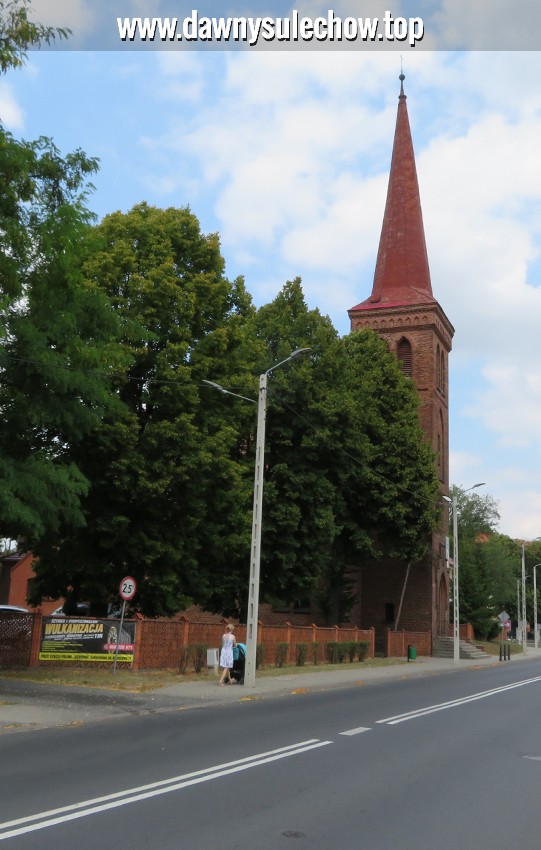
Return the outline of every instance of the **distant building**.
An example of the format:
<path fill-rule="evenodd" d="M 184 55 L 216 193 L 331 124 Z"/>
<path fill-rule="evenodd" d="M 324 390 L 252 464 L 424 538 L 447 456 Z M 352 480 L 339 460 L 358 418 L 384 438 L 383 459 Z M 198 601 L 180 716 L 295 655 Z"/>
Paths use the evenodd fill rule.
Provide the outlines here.
<path fill-rule="evenodd" d="M 0 604 L 14 605 L 28 608 L 31 611 L 39 612 L 46 615 L 51 613 L 63 603 L 62 599 L 53 600 L 49 599 L 44 600 L 38 607 L 29 607 L 27 600 L 35 574 L 33 567 L 36 560 L 35 556 L 30 552 L 12 552 L 0 556 Z"/>

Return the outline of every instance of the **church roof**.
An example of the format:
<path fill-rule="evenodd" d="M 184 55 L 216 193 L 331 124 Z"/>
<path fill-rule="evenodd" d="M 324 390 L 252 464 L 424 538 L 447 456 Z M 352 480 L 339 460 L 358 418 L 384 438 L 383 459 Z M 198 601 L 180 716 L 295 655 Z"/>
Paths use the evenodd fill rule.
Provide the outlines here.
<path fill-rule="evenodd" d="M 403 83 L 404 75 L 400 74 L 401 84 L 388 190 L 374 278 L 372 294 L 367 300 L 352 308 L 349 312 L 387 307 L 430 304 L 436 303 L 432 291 L 415 160 Z"/>

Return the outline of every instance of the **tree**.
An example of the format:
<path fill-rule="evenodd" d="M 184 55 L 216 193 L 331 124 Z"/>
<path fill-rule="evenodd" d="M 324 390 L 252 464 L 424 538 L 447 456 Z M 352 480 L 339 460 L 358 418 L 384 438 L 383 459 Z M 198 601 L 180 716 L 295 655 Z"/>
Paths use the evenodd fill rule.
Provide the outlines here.
<path fill-rule="evenodd" d="M 489 592 L 492 598 L 496 615 L 505 610 L 515 619 L 517 619 L 517 580 L 520 576 L 521 558 L 521 548 L 518 543 L 505 535 L 497 533 L 493 533 L 486 542 L 481 545 L 485 552 L 489 570 L 490 582 Z"/>
<path fill-rule="evenodd" d="M 83 269 L 89 286 L 102 288 L 120 322 L 124 368 L 118 370 L 114 383 L 119 406 L 112 416 L 108 416 L 75 448 L 76 463 L 92 483 L 84 503 L 85 527 L 65 530 L 61 540 L 52 539 L 39 549 L 38 591 L 84 599 L 105 601 L 113 595 L 126 571 L 138 580 L 137 604 L 144 613 L 156 615 L 173 613 L 193 600 L 202 605 L 240 592 L 230 585 L 229 560 L 249 548 L 249 518 L 245 505 L 251 489 L 250 477 L 238 460 L 244 423 L 254 419 L 250 406 L 224 405 L 220 396 L 201 382 L 206 377 L 243 384 L 251 344 L 245 333 L 245 317 L 253 310 L 241 279 L 231 283 L 226 279 L 217 236 L 202 234 L 196 217 L 187 209 L 159 210 L 142 202 L 126 214 L 116 213 L 106 217 L 90 239 Z"/>
<path fill-rule="evenodd" d="M 329 319 L 306 307 L 299 279 L 287 284 L 272 303 L 261 308 L 253 319 L 255 337 L 265 343 L 266 355 L 258 367 L 261 372 L 299 347 L 311 347 L 310 356 L 272 374 L 268 403 L 262 559 L 262 600 L 305 600 L 314 594 L 331 622 L 342 620 L 351 604 L 349 573 L 366 558 L 378 558 L 384 554 L 414 560 L 424 554 L 427 537 L 436 519 L 437 488 L 432 453 L 423 438 L 418 419 L 418 400 L 411 383 L 403 376 L 394 357 L 373 331 L 363 331 L 340 340 Z M 246 459 L 254 469 L 251 451 Z"/>
<path fill-rule="evenodd" d="M 106 378 L 102 372 L 115 324 L 102 293 L 82 281 L 76 258 L 88 225 L 89 215 L 84 206 L 85 177 L 95 169 L 95 163 L 79 151 L 63 159 L 51 142 L 43 138 L 33 143 L 18 142 L 0 126 L 0 266 L 0 411 L 0 512 L 1 536 L 24 537 L 32 543 L 47 529 L 57 530 L 61 517 L 80 523 L 79 500 L 87 484 L 70 455 L 70 445 L 95 424 L 108 401 Z"/>
<path fill-rule="evenodd" d="M 450 495 L 457 498 L 459 540 L 475 538 L 483 534 L 494 534 L 500 519 L 497 502 L 492 496 L 475 492 L 469 492 L 453 484 Z"/>
<path fill-rule="evenodd" d="M 27 57 L 27 51 L 32 48 L 38 48 L 42 44 L 50 44 L 56 39 L 67 38 L 70 33 L 69 29 L 44 26 L 29 20 L 28 15 L 31 5 L 30 0 L 0 0 L 0 73 L 4 73 L 10 68 L 15 68 L 23 66 Z"/>
<path fill-rule="evenodd" d="M 105 370 L 104 358 L 114 323 L 101 292 L 83 283 L 78 267 L 78 252 L 91 218 L 85 202 L 91 186 L 87 181 L 98 163 L 79 150 L 63 158 L 50 139 L 41 138 L 34 142 L 18 141 L 0 125 L 0 412 L 0 537 L 24 537 L 30 545 L 44 533 L 57 531 L 62 519 L 75 523 L 83 522 L 78 503 L 88 484 L 70 456 L 70 444 L 93 425 L 108 402 L 106 380 L 97 371 Z M 0 0 L 0 72 L 24 64 L 27 49 L 66 35 L 68 31 L 41 26 L 28 20 L 28 1 Z"/>
<path fill-rule="evenodd" d="M 461 620 L 471 623 L 477 636 L 483 640 L 497 632 L 497 616 L 502 594 L 497 592 L 495 583 L 496 565 L 502 566 L 502 558 L 494 559 L 494 553 L 498 545 L 494 537 L 499 519 L 497 504 L 492 496 L 465 491 L 456 485 L 451 488 L 451 495 L 456 497 L 459 552 L 459 583 Z M 501 547 L 498 554 L 503 555 Z"/>

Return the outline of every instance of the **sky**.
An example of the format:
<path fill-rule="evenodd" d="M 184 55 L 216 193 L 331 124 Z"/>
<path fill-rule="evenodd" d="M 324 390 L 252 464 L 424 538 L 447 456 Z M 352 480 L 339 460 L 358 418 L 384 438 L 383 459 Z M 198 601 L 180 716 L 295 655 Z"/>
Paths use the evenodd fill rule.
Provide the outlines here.
<path fill-rule="evenodd" d="M 219 232 L 228 278 L 242 275 L 257 307 L 274 299 L 286 281 L 300 275 L 307 304 L 329 316 L 340 335 L 349 333 L 347 310 L 370 295 L 387 188 L 402 64 L 420 188 L 433 291 L 456 330 L 450 360 L 450 480 L 465 488 L 486 481 L 476 492 L 492 496 L 499 503 L 501 533 L 527 540 L 541 535 L 541 349 L 539 329 L 541 313 L 541 53 L 527 48 L 539 42 L 539 26 L 521 0 L 430 0 L 392 4 L 394 14 L 425 16 L 423 43 L 382 48 L 275 50 L 169 50 L 155 45 L 125 46 L 114 36 L 115 21 L 100 0 L 33 0 L 36 20 L 71 27 L 74 35 L 64 50 L 31 51 L 27 67 L 0 78 L 0 119 L 18 137 L 51 136 L 63 154 L 79 147 L 101 161 L 89 205 L 99 218 L 144 200 L 159 207 L 191 207 L 205 232 Z M 181 14 L 166 0 L 124 0 L 121 15 Z M 391 4 L 343 2 L 332 6 L 341 15 L 381 15 Z M 314 0 L 302 6 L 308 15 L 327 14 L 327 7 Z M 247 6 L 218 14 L 252 14 Z"/>

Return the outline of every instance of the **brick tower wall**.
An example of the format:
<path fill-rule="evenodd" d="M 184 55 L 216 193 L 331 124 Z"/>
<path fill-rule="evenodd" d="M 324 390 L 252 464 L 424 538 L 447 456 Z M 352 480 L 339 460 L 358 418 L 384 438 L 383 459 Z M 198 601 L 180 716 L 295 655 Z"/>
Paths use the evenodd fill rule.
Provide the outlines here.
<path fill-rule="evenodd" d="M 448 435 L 448 360 L 453 330 L 437 302 L 426 305 L 391 308 L 373 308 L 351 313 L 352 331 L 370 326 L 388 345 L 390 350 L 396 352 L 399 343 L 404 338 L 410 342 L 412 355 L 412 376 L 418 392 L 420 405 L 419 412 L 421 428 L 434 453 L 436 470 L 442 494 L 448 492 L 449 480 Z M 427 542 L 427 553 L 423 561 L 411 566 L 404 591 L 404 586 L 407 564 L 390 560 L 363 564 L 358 579 L 359 602 L 352 613 L 356 623 L 375 626 L 377 647 L 381 647 L 385 629 L 394 625 L 386 616 L 393 610 L 396 619 L 399 611 L 401 597 L 404 592 L 398 625 L 399 629 L 423 630 L 430 629 L 434 635 L 447 632 L 449 620 L 449 583 L 445 553 L 445 545 L 448 532 L 448 513 L 443 509 L 441 523 Z"/>

